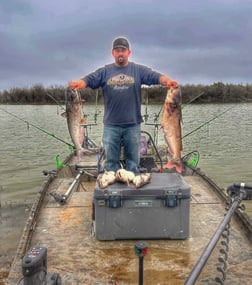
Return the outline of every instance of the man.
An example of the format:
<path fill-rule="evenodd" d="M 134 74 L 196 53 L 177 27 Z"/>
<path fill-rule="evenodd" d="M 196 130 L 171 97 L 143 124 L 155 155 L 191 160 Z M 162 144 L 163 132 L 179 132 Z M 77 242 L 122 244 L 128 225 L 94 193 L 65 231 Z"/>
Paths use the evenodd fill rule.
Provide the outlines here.
<path fill-rule="evenodd" d="M 93 89 L 101 87 L 103 91 L 104 101 L 104 119 L 103 144 L 105 151 L 106 159 L 104 167 L 106 171 L 117 171 L 120 167 L 120 157 L 121 143 L 124 147 L 125 161 L 125 169 L 133 172 L 139 174 L 140 146 L 140 142 L 141 130 L 140 125 L 142 121 L 141 110 L 141 84 L 152 85 L 162 84 L 163 86 L 176 87 L 178 83 L 172 80 L 167 76 L 155 71 L 148 67 L 128 61 L 131 54 L 129 43 L 127 39 L 120 37 L 113 40 L 112 55 L 114 58 L 114 63 L 106 65 L 89 74 L 80 80 L 69 82 L 69 87 L 75 89 L 82 89 L 88 87 Z"/>

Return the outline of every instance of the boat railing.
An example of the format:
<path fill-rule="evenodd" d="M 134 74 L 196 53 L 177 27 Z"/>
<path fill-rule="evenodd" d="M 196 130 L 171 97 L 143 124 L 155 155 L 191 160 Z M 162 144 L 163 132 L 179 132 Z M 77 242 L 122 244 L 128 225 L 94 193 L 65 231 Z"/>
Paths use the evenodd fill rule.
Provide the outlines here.
<path fill-rule="evenodd" d="M 148 143 L 152 146 L 154 150 L 154 154 L 157 158 L 160 165 L 161 172 L 163 169 L 163 162 L 157 147 L 157 145 L 149 132 L 145 131 L 141 131 L 141 134 L 144 134 L 148 136 Z"/>
<path fill-rule="evenodd" d="M 162 125 L 158 122 L 150 123 L 145 122 L 144 124 L 148 126 L 152 126 L 153 128 L 153 140 L 156 146 L 157 144 L 158 146 L 158 140 L 159 136 L 158 132 L 159 134 L 159 130 L 161 126 Z"/>
<path fill-rule="evenodd" d="M 92 139 L 90 138 L 88 128 L 89 130 L 92 126 L 96 126 L 98 124 L 96 123 L 86 123 L 81 125 L 84 129 L 84 135 L 85 133 L 84 139 L 82 145 L 82 147 L 87 148 L 97 148 L 98 146 L 96 142 Z"/>

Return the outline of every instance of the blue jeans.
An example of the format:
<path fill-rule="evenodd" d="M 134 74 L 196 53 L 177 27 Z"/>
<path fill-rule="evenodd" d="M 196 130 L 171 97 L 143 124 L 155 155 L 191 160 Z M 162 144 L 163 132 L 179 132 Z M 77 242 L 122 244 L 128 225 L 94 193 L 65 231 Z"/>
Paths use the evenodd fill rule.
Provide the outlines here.
<path fill-rule="evenodd" d="M 140 149 L 140 141 L 141 129 L 140 125 L 135 125 L 127 127 L 113 126 L 110 125 L 104 126 L 103 139 L 103 147 L 104 145 L 106 159 L 104 168 L 108 171 L 116 171 L 121 167 L 120 163 L 121 145 L 125 146 L 124 147 L 125 163 L 125 169 L 131 171 L 135 173 L 139 173 Z"/>

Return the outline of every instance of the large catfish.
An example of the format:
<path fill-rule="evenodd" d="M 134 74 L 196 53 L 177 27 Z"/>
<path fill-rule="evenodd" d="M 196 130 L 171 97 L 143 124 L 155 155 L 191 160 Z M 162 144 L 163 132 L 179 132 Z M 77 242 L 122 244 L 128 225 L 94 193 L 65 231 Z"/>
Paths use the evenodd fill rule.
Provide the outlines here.
<path fill-rule="evenodd" d="M 165 140 L 169 150 L 170 156 L 166 165 L 164 166 L 169 169 L 175 168 L 177 172 L 181 173 L 182 171 L 181 153 L 182 149 L 181 125 L 182 117 L 182 113 L 181 109 L 182 101 L 181 90 L 179 86 L 175 88 L 170 88 L 167 93 L 163 108 L 163 111 L 161 123 L 164 133 Z"/>
<path fill-rule="evenodd" d="M 82 160 L 81 159 L 83 155 L 87 150 L 82 147 L 82 145 L 84 138 L 85 134 L 84 133 L 84 128 L 80 125 L 84 123 L 85 123 L 85 119 L 83 117 L 82 110 L 82 106 L 83 102 L 81 99 L 80 93 L 76 90 L 73 90 L 69 88 L 66 91 L 66 111 L 65 115 L 67 120 L 68 130 L 75 148 L 78 160 Z"/>

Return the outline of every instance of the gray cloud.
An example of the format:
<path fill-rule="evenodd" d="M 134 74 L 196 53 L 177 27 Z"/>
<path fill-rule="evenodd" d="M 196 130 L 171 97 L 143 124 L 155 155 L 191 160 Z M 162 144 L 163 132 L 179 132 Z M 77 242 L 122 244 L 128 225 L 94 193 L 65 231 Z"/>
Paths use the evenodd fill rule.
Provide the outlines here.
<path fill-rule="evenodd" d="M 66 84 L 69 80 L 77 78 L 113 60 L 111 56 L 111 46 L 113 38 L 117 36 L 127 36 L 131 42 L 132 50 L 131 60 L 150 66 L 169 75 L 182 83 L 209 84 L 219 81 L 238 83 L 250 83 L 252 71 L 251 41 L 252 23 L 251 16 L 252 12 L 251 1 L 223 0 L 202 1 L 198 0 L 191 1 L 179 0 L 172 2 L 164 0 L 153 1 L 149 0 L 121 1 L 83 0 L 57 0 L 51 1 L 14 0 L 0 2 L 0 16 L 1 20 L 0 29 L 0 90 L 18 86 L 29 86 L 40 82 L 45 86 L 51 85 Z"/>

